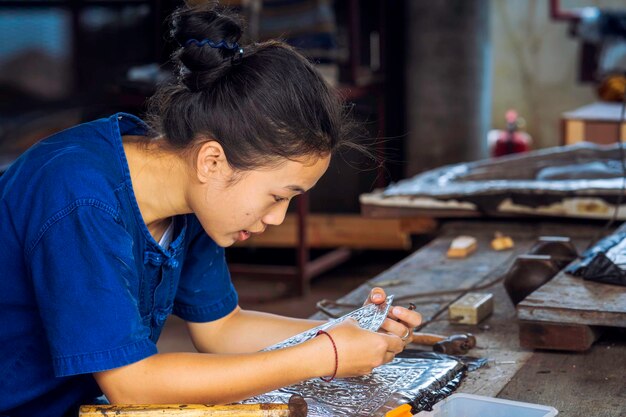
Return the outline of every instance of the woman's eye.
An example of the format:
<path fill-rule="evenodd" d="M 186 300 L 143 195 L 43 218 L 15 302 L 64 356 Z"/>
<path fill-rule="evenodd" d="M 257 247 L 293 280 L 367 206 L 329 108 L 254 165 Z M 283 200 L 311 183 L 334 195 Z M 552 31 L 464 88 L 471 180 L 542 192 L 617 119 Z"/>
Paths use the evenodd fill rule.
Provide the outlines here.
<path fill-rule="evenodd" d="M 286 198 L 274 195 L 274 200 L 277 202 L 281 202 L 289 200 Z"/>

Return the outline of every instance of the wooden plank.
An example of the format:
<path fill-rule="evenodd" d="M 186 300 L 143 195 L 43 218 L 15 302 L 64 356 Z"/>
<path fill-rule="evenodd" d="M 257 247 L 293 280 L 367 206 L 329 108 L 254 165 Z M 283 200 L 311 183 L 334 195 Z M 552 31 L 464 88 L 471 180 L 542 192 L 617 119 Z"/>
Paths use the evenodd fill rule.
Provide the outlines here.
<path fill-rule="evenodd" d="M 520 346 L 530 349 L 539 349 L 556 350 L 575 351 L 579 352 L 586 351 L 590 348 L 600 335 L 600 330 L 586 325 L 553 323 L 521 320 L 519 324 L 519 336 Z"/>
<path fill-rule="evenodd" d="M 584 280 L 562 272 L 553 279 L 532 293 L 517 306 L 518 317 L 523 320 L 603 326 L 626 327 L 626 287 L 605 284 Z"/>
<path fill-rule="evenodd" d="M 532 293 L 517 305 L 517 316 L 521 320 L 520 335 L 520 344 L 526 348 L 578 351 L 588 350 L 598 337 L 600 330 L 596 326 L 626 327 L 626 287 L 605 284 L 588 281 L 560 272 L 556 277 Z"/>
<path fill-rule="evenodd" d="M 428 217 L 415 217 L 408 219 L 369 219 L 359 215 L 341 214 L 312 214 L 307 217 L 307 244 L 314 248 L 324 248 L 343 247 L 359 249 L 409 249 L 411 245 L 411 234 L 421 234 L 432 233 L 437 227 L 436 221 Z M 268 228 L 263 234 L 252 236 L 249 240 L 237 243 L 238 247 L 254 246 L 269 247 L 293 247 L 297 245 L 297 219 L 296 215 L 289 214 L 282 225 Z"/>
<path fill-rule="evenodd" d="M 197 417 L 290 417 L 289 409 L 287 404 L 264 404 L 230 405 L 218 406 L 199 404 L 185 404 L 157 405 L 151 404 L 149 405 L 85 405 L 80 407 L 79 417 L 104 417 L 109 416 L 113 417 L 117 416 L 138 417 L 166 416 Z"/>
<path fill-rule="evenodd" d="M 378 203 L 369 203 L 365 204 L 361 204 L 361 214 L 365 217 L 370 218 L 389 219 L 422 216 L 429 216 L 441 218 L 461 218 L 482 217 L 483 214 L 475 210 L 458 210 L 454 209 L 436 210 L 430 210 L 419 207 L 410 207 L 387 205 L 378 205 Z"/>
<path fill-rule="evenodd" d="M 438 224 L 436 220 L 428 216 L 423 216 L 417 217 L 413 216 L 408 218 L 396 219 L 399 223 L 399 229 L 401 233 L 414 234 L 414 235 L 421 234 L 425 234 L 434 232 L 438 226 Z M 360 219 L 364 219 L 366 221 L 370 221 L 373 219 L 369 219 L 359 216 Z"/>
<path fill-rule="evenodd" d="M 384 197 L 382 191 L 378 190 L 371 193 L 361 194 L 359 198 L 361 205 L 361 214 L 368 218 L 393 219 L 411 217 L 446 217 L 450 218 L 457 217 L 478 217 L 483 216 L 483 213 L 477 212 L 475 204 L 467 202 L 459 202 L 454 200 L 446 201 L 442 201 L 431 198 L 416 198 L 409 196 L 404 196 Z"/>
<path fill-rule="evenodd" d="M 544 221 L 548 217 L 553 217 L 556 223 L 565 218 L 606 219 L 612 218 L 615 207 L 601 199 L 592 197 L 567 197 L 562 200 L 551 204 L 538 207 L 531 207 L 513 202 L 510 198 L 503 200 L 497 208 L 486 213 L 467 207 L 463 208 L 452 204 L 438 208 L 432 207 L 426 199 L 413 199 L 403 196 L 396 196 L 385 198 L 379 193 L 361 194 L 361 212 L 364 217 L 373 218 L 399 218 L 419 216 L 423 216 L 442 219 L 487 217 L 494 218 L 534 218 L 536 222 Z M 626 219 L 626 205 L 620 205 L 618 219 Z"/>

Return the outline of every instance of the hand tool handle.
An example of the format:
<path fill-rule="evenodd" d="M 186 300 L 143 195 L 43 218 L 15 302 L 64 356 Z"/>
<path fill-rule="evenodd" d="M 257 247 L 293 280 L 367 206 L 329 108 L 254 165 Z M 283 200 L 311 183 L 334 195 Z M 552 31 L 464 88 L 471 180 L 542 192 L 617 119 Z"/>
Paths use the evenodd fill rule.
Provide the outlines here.
<path fill-rule="evenodd" d="M 416 344 L 421 345 L 431 346 L 440 341 L 445 340 L 446 337 L 440 335 L 427 333 L 417 332 L 413 333 L 412 343 Z"/>
<path fill-rule="evenodd" d="M 167 416 L 193 417 L 290 417 L 291 415 L 287 404 L 246 404 L 224 405 L 183 404 L 157 405 L 84 405 L 80 407 L 79 417 L 144 417 Z"/>

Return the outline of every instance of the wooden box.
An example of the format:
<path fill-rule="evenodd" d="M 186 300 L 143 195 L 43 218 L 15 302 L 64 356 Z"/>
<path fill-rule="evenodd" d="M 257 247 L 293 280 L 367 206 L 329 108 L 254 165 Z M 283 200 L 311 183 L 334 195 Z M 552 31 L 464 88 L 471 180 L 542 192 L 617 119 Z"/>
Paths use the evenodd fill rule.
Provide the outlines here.
<path fill-rule="evenodd" d="M 618 124 L 620 119 L 622 103 L 609 102 L 597 102 L 582 107 L 572 111 L 566 112 L 562 115 L 562 132 L 561 145 L 569 145 L 584 141 L 600 144 L 611 144 L 618 141 Z M 626 123 L 623 122 L 619 130 L 622 142 L 626 142 Z"/>

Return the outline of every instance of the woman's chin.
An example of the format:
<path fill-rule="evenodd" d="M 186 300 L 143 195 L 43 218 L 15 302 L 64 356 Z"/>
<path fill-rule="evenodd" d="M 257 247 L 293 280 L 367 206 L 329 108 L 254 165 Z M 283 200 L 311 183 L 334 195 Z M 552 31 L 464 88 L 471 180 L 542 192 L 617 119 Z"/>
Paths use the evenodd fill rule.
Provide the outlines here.
<path fill-rule="evenodd" d="M 232 233 L 228 234 L 222 234 L 206 233 L 218 246 L 223 247 L 228 247 L 234 245 L 238 240 L 237 235 Z"/>
<path fill-rule="evenodd" d="M 226 248 L 232 246 L 239 241 L 236 236 L 232 235 L 227 236 L 220 239 L 214 239 L 214 240 L 218 246 Z"/>

